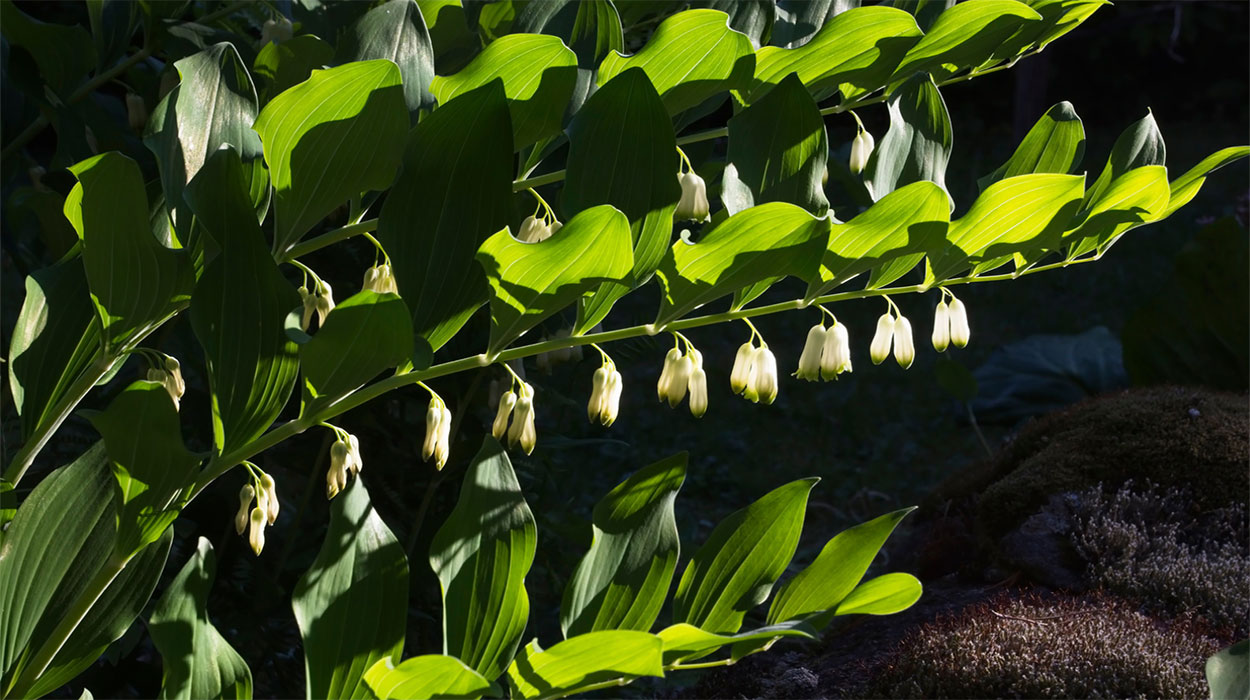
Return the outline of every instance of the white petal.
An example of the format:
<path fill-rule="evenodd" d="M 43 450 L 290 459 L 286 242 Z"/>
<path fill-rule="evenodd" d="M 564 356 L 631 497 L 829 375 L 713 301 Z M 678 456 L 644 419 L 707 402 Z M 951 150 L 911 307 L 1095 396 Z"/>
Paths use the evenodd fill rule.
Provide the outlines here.
<path fill-rule="evenodd" d="M 935 310 L 933 330 L 931 339 L 934 349 L 940 352 L 944 352 L 950 344 L 951 334 L 950 314 L 947 305 L 943 299 L 937 306 Z"/>
<path fill-rule="evenodd" d="M 911 325 L 906 317 L 900 316 L 897 320 L 895 327 L 894 352 L 895 359 L 902 368 L 907 369 L 914 363 L 915 351 Z"/>
<path fill-rule="evenodd" d="M 950 305 L 950 323 L 951 343 L 957 347 L 962 348 L 966 346 L 970 339 L 970 328 L 968 320 L 966 308 L 962 301 L 958 299 L 953 299 Z"/>
<path fill-rule="evenodd" d="M 870 356 L 874 364 L 881 364 L 888 357 L 895 330 L 895 321 L 891 314 L 887 312 L 879 318 L 875 334 L 870 346 Z"/>

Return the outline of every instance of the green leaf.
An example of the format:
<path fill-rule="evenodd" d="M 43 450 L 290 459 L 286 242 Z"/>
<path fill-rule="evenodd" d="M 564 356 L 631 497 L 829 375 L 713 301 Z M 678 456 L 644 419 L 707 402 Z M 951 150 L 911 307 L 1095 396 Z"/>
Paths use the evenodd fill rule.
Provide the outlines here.
<path fill-rule="evenodd" d="M 430 654 L 410 658 L 395 667 L 389 657 L 378 661 L 365 673 L 365 680 L 375 695 L 382 700 L 398 700 L 406 698 L 445 698 L 451 700 L 472 700 L 487 695 L 498 697 L 502 692 L 497 684 L 492 683 L 453 656 Z"/>
<path fill-rule="evenodd" d="M 829 219 L 815 217 L 798 207 L 787 203 L 775 202 L 757 206 L 730 217 L 692 244 L 682 241 L 675 242 L 658 270 L 664 293 L 656 323 L 662 326 L 711 301 L 763 280 L 789 275 L 809 280 L 816 276 L 818 260 L 827 243 L 831 225 Z"/>
<path fill-rule="evenodd" d="M 828 145 L 823 119 L 817 106 L 797 76 L 791 74 L 758 100 L 728 121 L 728 161 L 734 165 L 739 180 L 752 190 L 754 204 L 778 201 L 795 204 L 818 216 L 823 216 L 829 207 L 822 183 L 828 152 Z"/>
<path fill-rule="evenodd" d="M 3 545 L 0 549 L 0 610 L 6 612 L 0 630 L 0 690 L 10 697 L 25 697 L 36 680 L 30 677 L 40 671 L 26 666 L 63 617 L 66 609 L 74 603 L 97 574 L 108 567 L 117 568 L 120 563 L 112 558 L 116 529 L 117 506 L 116 485 L 108 470 L 103 445 L 99 443 L 73 462 L 52 472 L 27 496 L 3 535 Z"/>
<path fill-rule="evenodd" d="M 860 0 L 776 0 L 776 21 L 774 31 L 769 43 L 775 46 L 786 48 L 794 48 L 802 46 L 810 42 L 815 34 L 837 16 L 860 6 Z"/>
<path fill-rule="evenodd" d="M 1030 7 L 1016 0 L 968 0 L 943 11 L 921 40 L 908 51 L 891 77 L 887 92 L 893 92 L 898 86 L 918 72 L 929 72 L 934 79 L 941 80 L 952 75 L 965 67 L 978 67 L 992 56 L 1005 40 L 1028 23 L 1041 20 L 1041 15 Z"/>
<path fill-rule="evenodd" d="M 1166 167 L 1153 164 L 1130 170 L 1116 179 L 1093 204 L 1080 224 L 1063 235 L 1065 243 L 1071 242 L 1067 256 L 1070 260 L 1092 251 L 1104 251 L 1130 229 L 1157 220 L 1164 214 L 1169 202 L 1170 194 Z"/>
<path fill-rule="evenodd" d="M 520 242 L 506 228 L 492 236 L 483 243 L 478 256 L 494 293 L 491 300 L 491 335 L 488 352 L 497 353 L 544 319 L 556 313 L 605 281 L 623 282 L 633 267 L 629 223 L 624 214 L 610 205 L 601 205 L 583 211 L 573 217 L 551 238 L 537 243 Z"/>
<path fill-rule="evenodd" d="M 971 267 L 973 275 L 994 269 L 1010 259 L 1015 254 L 1054 246 L 1075 213 L 1084 192 L 1084 176 L 1049 174 L 1031 174 L 1002 180 L 988 187 L 961 218 L 952 221 L 947 237 L 947 245 L 941 252 L 930 256 L 927 263 L 926 285 L 943 281 Z"/>
<path fill-rule="evenodd" d="M 1218 169 L 1250 155 L 1250 146 L 1241 146 L 1222 149 L 1204 159 L 1191 169 L 1170 184 L 1170 198 L 1166 209 L 1160 219 L 1166 218 L 1193 199 L 1201 188 L 1208 174 Z"/>
<path fill-rule="evenodd" d="M 827 247 L 823 254 L 818 277 L 808 286 L 807 299 L 815 299 L 869 269 L 873 272 L 867 288 L 878 288 L 888 284 L 912 269 L 928 252 L 938 250 L 944 242 L 949 224 L 949 200 L 946 192 L 933 182 L 919 181 L 895 190 L 846 223 L 834 223 Z"/>
<path fill-rule="evenodd" d="M 1107 0 L 1026 0 L 1030 7 L 1041 15 L 1041 21 L 1027 23 L 997 49 L 993 55 L 994 63 L 1003 60 L 1012 60 L 1030 50 L 1040 51 L 1051 42 L 1076 28 L 1102 6 L 1112 4 Z"/>
<path fill-rule="evenodd" d="M 457 504 L 431 542 L 430 563 L 441 583 L 443 602 L 444 653 L 456 656 L 488 680 L 498 678 L 508 666 L 516 652 L 528 618 L 529 601 L 523 581 L 533 561 L 537 538 L 536 525 L 506 453 L 498 442 L 488 435 L 466 472 Z"/>
<path fill-rule="evenodd" d="M 398 295 L 361 291 L 335 307 L 326 320 L 325 324 L 301 350 L 300 359 L 308 398 L 303 411 L 306 415 L 351 393 L 386 369 L 398 366 L 412 357 L 413 343 L 411 320 L 406 306 Z"/>
<path fill-rule="evenodd" d="M 4 27 L 4 37 L 11 46 L 28 52 L 38 68 L 43 83 L 63 99 L 69 96 L 95 64 L 95 56 L 90 35 L 80 25 L 69 26 L 38 21 L 23 12 L 12 2 L 2 2 L 0 6 L 0 22 Z M 6 54 L 6 74 L 8 62 Z"/>
<path fill-rule="evenodd" d="M 159 538 L 176 517 L 185 501 L 182 493 L 189 485 L 201 460 L 185 448 L 181 434 L 178 412 L 169 393 L 161 383 L 141 380 L 133 383 L 116 396 L 105 410 L 87 412 L 87 416 L 103 439 L 114 471 L 121 486 L 121 498 L 116 549 L 125 557 Z"/>
<path fill-rule="evenodd" d="M 802 527 L 809 492 L 819 479 L 812 477 L 791 482 L 770 492 L 749 506 L 728 516 L 713 530 L 705 544 L 697 551 L 681 577 L 674 602 L 674 621 L 687 623 L 714 633 L 733 633 L 739 631 L 746 613 L 766 599 L 778 577 L 784 572 L 795 552 Z"/>
<path fill-rule="evenodd" d="M 149 227 L 147 199 L 141 173 L 134 161 L 116 152 L 108 152 L 79 163 L 70 169 L 81 185 L 80 201 L 73 197 L 66 199 L 67 215 L 83 240 L 83 260 L 91 295 L 101 320 L 106 352 L 114 352 L 130 341 L 151 331 L 188 302 L 193 282 L 191 265 L 185 252 L 164 247 L 152 235 Z"/>
<path fill-rule="evenodd" d="M 280 253 L 288 250 L 321 219 L 350 198 L 368 190 L 383 190 L 390 186 L 400 161 L 401 147 L 409 125 L 399 68 L 387 59 L 353 63 L 326 70 L 314 70 L 310 78 L 278 95 L 262 110 L 254 126 L 261 138 L 275 192 L 275 249 Z"/>
<path fill-rule="evenodd" d="M 141 14 L 139 6 L 125 0 L 86 0 L 86 6 L 89 24 L 96 51 L 96 66 L 103 71 L 120 59 L 124 54 Z"/>
<path fill-rule="evenodd" d="M 491 234 L 508 225 L 512 217 L 512 185 L 513 163 L 510 122 L 502 84 L 496 83 L 464 95 L 436 110 L 412 130 L 403 159 L 403 168 L 387 198 L 379 218 L 378 236 L 392 259 L 399 290 L 412 312 L 414 332 L 427 342 L 432 353 L 449 340 L 488 297 L 489 285 L 474 258 L 482 242 Z"/>
<path fill-rule="evenodd" d="M 845 597 L 837 607 L 836 615 L 860 614 L 883 615 L 895 614 L 911 607 L 922 595 L 922 585 L 918 579 L 908 573 L 888 573 L 870 580 L 859 585 Z"/>
<path fill-rule="evenodd" d="M 154 543 L 144 548 L 132 558 L 96 601 L 56 655 L 45 672 L 27 693 L 28 697 L 40 697 L 63 686 L 95 663 L 112 643 L 123 636 L 139 616 L 151 597 L 165 566 L 173 538 L 173 528 L 166 528 L 163 535 Z"/>
<path fill-rule="evenodd" d="M 1250 697 L 1250 645 L 1250 641 L 1244 640 L 1224 649 L 1209 658 L 1205 665 L 1205 673 L 1212 699 L 1229 700 L 1244 700 Z"/>
<path fill-rule="evenodd" d="M 167 209 L 180 238 L 192 252 L 196 272 L 200 273 L 216 251 L 216 246 L 206 244 L 202 235 L 192 232 L 191 216 L 183 197 L 184 188 L 193 180 L 210 157 L 227 144 L 237 152 L 244 165 L 242 169 L 245 188 L 257 211 L 257 218 L 263 220 L 269 204 L 269 184 L 260 137 L 251 127 L 258 113 L 258 98 L 251 78 L 233 45 L 223 42 L 174 63 L 182 80 L 157 106 L 148 122 L 143 141 L 156 157 Z"/>
<path fill-rule="evenodd" d="M 1093 185 L 1086 192 L 1082 207 L 1087 209 L 1102 198 L 1113 182 L 1128 171 L 1147 165 L 1166 165 L 1166 150 L 1164 140 L 1150 111 L 1147 115 L 1127 128 L 1117 139 L 1103 171 Z"/>
<path fill-rule="evenodd" d="M 755 55 L 750 38 L 728 27 L 729 16 L 717 10 L 696 9 L 677 13 L 664 20 L 640 52 L 628 57 L 616 52 L 608 55 L 599 66 L 598 83 L 601 87 L 630 68 L 639 67 L 645 72 L 671 114 L 682 112 L 725 90 L 744 89 L 749 85 L 755 68 Z"/>
<path fill-rule="evenodd" d="M 1070 103 L 1065 101 L 1052 106 L 1029 131 L 1008 161 L 991 173 L 978 180 L 978 187 L 983 190 L 991 184 L 1005 178 L 1034 173 L 1053 173 L 1066 174 L 1073 173 L 1079 165 L 1085 148 L 1085 135 L 1082 122 Z"/>
<path fill-rule="evenodd" d="M 601 321 L 619 298 L 650 280 L 672 238 L 673 214 L 681 192 L 677 177 L 679 163 L 672 123 L 656 91 L 641 69 L 629 69 L 592 94 L 570 123 L 568 132 L 570 143 L 562 205 L 568 217 L 598 205 L 609 204 L 623 212 L 629 220 L 634 263 L 626 284 L 603 283 L 580 307 L 575 333 L 584 333 Z"/>
<path fill-rule="evenodd" d="M 865 170 L 864 184 L 875 201 L 905 185 L 924 180 L 933 182 L 945 189 L 945 171 L 953 146 L 952 126 L 944 101 L 933 79 L 926 75 L 918 75 L 904 82 L 901 87 L 891 95 L 888 104 L 890 127 L 871 156 Z"/>
<path fill-rule="evenodd" d="M 275 96 L 308 79 L 314 70 L 320 69 L 332 62 L 335 48 L 315 35 L 300 35 L 281 42 L 272 41 L 264 46 L 257 55 L 253 65 L 253 71 L 259 77 L 263 87 L 262 96 L 264 102 L 269 102 Z"/>
<path fill-rule="evenodd" d="M 914 508 L 905 508 L 882 516 L 843 531 L 828 541 L 814 561 L 781 587 L 770 606 L 767 621 L 771 624 L 803 618 L 811 614 L 835 608 L 856 589 L 872 561 L 897 526 Z"/>
<path fill-rule="evenodd" d="M 412 0 L 390 0 L 361 16 L 344 35 L 338 39 L 337 58 L 339 64 L 378 59 L 389 59 L 397 65 L 402 76 L 404 97 L 408 110 L 414 114 L 421 108 L 433 108 L 434 98 L 429 89 L 434 76 L 433 45 L 420 9 Z"/>
<path fill-rule="evenodd" d="M 297 347 L 282 331 L 287 313 L 300 305 L 300 297 L 281 273 L 264 245 L 264 235 L 251 212 L 239 156 L 230 149 L 221 149 L 210 159 L 185 194 L 188 204 L 197 217 L 197 224 L 220 242 L 221 252 L 207 267 L 195 288 L 190 311 L 192 329 L 204 349 L 212 397 L 214 442 L 218 452 L 226 452 L 259 436 L 272 424 L 287 401 L 298 377 Z"/>
<path fill-rule="evenodd" d="M 448 74 L 464 66 L 481 49 L 481 41 L 475 30 L 471 28 L 465 16 L 460 0 L 416 0 L 429 31 L 434 50 L 436 72 Z"/>
<path fill-rule="evenodd" d="M 689 658 L 696 658 L 707 655 L 724 646 L 748 642 L 760 642 L 767 643 L 785 637 L 816 638 L 815 631 L 802 621 L 793 621 L 730 635 L 712 633 L 685 623 L 678 623 L 664 629 L 657 634 L 663 641 L 663 661 L 666 666 Z"/>
<path fill-rule="evenodd" d="M 513 132 L 513 149 L 517 150 L 552 135 L 560 133 L 565 109 L 572 94 L 576 75 L 577 57 L 558 37 L 535 34 L 514 34 L 501 37 L 488 45 L 466 68 L 451 76 L 434 78 L 431 89 L 438 102 L 445 105 L 456 97 L 501 79 L 508 100 Z"/>
<path fill-rule="evenodd" d="M 364 674 L 380 660 L 398 656 L 402 651 L 408 612 L 409 570 L 403 548 L 374 509 L 364 483 L 357 477 L 330 504 L 330 523 L 324 543 L 313 564 L 300 579 L 292 595 L 292 604 L 303 642 L 306 667 L 306 696 L 310 698 L 371 698 Z"/>
<path fill-rule="evenodd" d="M 667 596 L 680 550 L 680 544 L 673 507 L 686 473 L 687 453 L 680 453 L 642 469 L 617 486 L 597 504 L 592 515 L 593 533 L 591 548 L 583 558 L 565 588 L 561 610 L 561 625 L 566 639 L 592 631 L 618 629 L 648 631 L 654 623 Z"/>
<path fill-rule="evenodd" d="M 618 678 L 626 682 L 640 676 L 663 677 L 661 638 L 645 632 L 612 630 L 587 633 L 565 640 L 544 651 L 539 649 L 535 640 L 508 668 L 508 679 L 517 697 L 553 699 L 573 694 L 588 686 Z"/>
<path fill-rule="evenodd" d="M 252 697 L 252 674 L 246 662 L 220 633 L 208 618 L 207 605 L 216 571 L 216 559 L 211 545 L 207 539 L 199 537 L 197 549 L 167 589 L 151 615 L 148 626 L 154 644 L 163 659 L 163 679 L 160 698 L 207 698 L 248 699 Z"/>
<path fill-rule="evenodd" d="M 702 5 L 708 8 L 725 12 L 729 15 L 729 27 L 748 36 L 755 47 L 767 44 L 770 38 L 776 14 L 775 0 L 704 0 Z"/>
<path fill-rule="evenodd" d="M 8 357 L 9 384 L 15 407 L 21 416 L 22 438 L 27 440 L 34 430 L 52 419 L 51 410 L 65 395 L 72 383 L 100 359 L 100 323 L 91 302 L 82 259 L 77 256 L 33 273 L 25 280 L 26 296 L 12 333 Z"/>
<path fill-rule="evenodd" d="M 755 72 L 749 99 L 754 103 L 769 87 L 792 73 L 796 75 L 813 94 L 840 87 L 846 101 L 880 88 L 884 85 L 906 52 L 920 40 L 922 33 L 911 15 L 901 9 L 879 6 L 848 9 L 823 25 L 810 41 L 796 48 L 764 47 L 757 52 Z"/>

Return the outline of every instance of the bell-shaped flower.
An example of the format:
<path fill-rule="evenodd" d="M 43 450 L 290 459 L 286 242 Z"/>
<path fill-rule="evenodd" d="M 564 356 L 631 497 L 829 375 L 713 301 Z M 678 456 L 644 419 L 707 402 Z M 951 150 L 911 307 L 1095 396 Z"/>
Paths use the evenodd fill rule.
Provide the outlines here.
<path fill-rule="evenodd" d="M 345 440 L 341 438 L 331 445 L 331 463 L 327 473 L 327 497 L 331 499 L 345 487 L 349 469 L 354 463 L 354 459 L 351 454 L 350 444 Z"/>
<path fill-rule="evenodd" d="M 957 347 L 962 348 L 966 346 L 970 339 L 970 328 L 965 306 L 961 300 L 953 298 L 949 307 L 950 331 L 950 339 L 952 344 Z"/>
<path fill-rule="evenodd" d="M 587 412 L 590 422 L 601 422 L 605 410 L 608 393 L 608 381 L 610 374 L 610 368 L 605 364 L 595 371 L 592 380 L 592 392 L 588 403 Z"/>
<path fill-rule="evenodd" d="M 311 324 L 311 320 L 317 308 L 317 299 L 316 295 L 310 293 L 306 286 L 300 286 L 297 291 L 300 294 L 302 307 L 301 329 L 307 331 Z"/>
<path fill-rule="evenodd" d="M 349 459 L 348 468 L 352 474 L 357 474 L 363 469 L 363 461 L 361 455 L 359 442 L 355 435 L 347 434 Z"/>
<path fill-rule="evenodd" d="M 326 482 L 327 490 L 327 499 L 332 499 L 346 487 L 347 471 L 344 469 L 336 469 L 332 467 L 327 472 Z"/>
<path fill-rule="evenodd" d="M 275 19 L 270 19 L 265 21 L 262 26 L 262 34 L 261 43 L 262 47 L 272 41 L 276 43 L 280 43 L 291 39 L 293 34 L 293 24 L 284 16 L 280 15 Z"/>
<path fill-rule="evenodd" d="M 848 333 L 845 325 L 836 322 L 826 331 L 825 342 L 821 355 L 821 375 L 824 380 L 833 379 L 842 373 L 852 371 Z"/>
<path fill-rule="evenodd" d="M 422 459 L 427 462 L 435 453 L 441 431 L 441 423 L 443 419 L 444 403 L 438 396 L 432 396 L 428 405 L 426 417 L 426 429 L 422 451 Z"/>
<path fill-rule="evenodd" d="M 940 301 L 935 310 L 932 335 L 931 339 L 934 349 L 939 352 L 944 352 L 950 344 L 951 337 L 950 328 L 950 318 L 949 309 L 944 299 Z"/>
<path fill-rule="evenodd" d="M 875 334 L 870 345 L 870 356 L 873 363 L 877 365 L 881 364 L 889 355 L 895 331 L 895 320 L 888 311 L 879 318 Z"/>
<path fill-rule="evenodd" d="M 699 222 L 707 222 L 710 218 L 709 214 L 710 208 L 707 196 L 705 181 L 693 171 L 678 174 L 681 190 L 681 194 L 675 213 L 676 220 L 681 221 L 693 220 Z"/>
<path fill-rule="evenodd" d="M 856 136 L 851 145 L 848 167 L 852 174 L 858 175 L 864 170 L 875 147 L 874 136 L 860 125 Z"/>
<path fill-rule="evenodd" d="M 613 368 L 608 377 L 604 410 L 600 422 L 606 427 L 611 426 L 615 421 L 619 413 L 620 400 L 623 390 L 623 378 L 620 372 Z"/>
<path fill-rule="evenodd" d="M 522 242 L 533 243 L 537 243 L 545 240 L 553 234 L 551 227 L 547 224 L 545 219 L 531 215 L 524 219 L 518 231 L 516 238 Z"/>
<path fill-rule="evenodd" d="M 900 367 L 907 369 L 913 364 L 915 356 L 915 350 L 911 324 L 907 318 L 901 315 L 895 321 L 893 349 L 895 358 Z"/>
<path fill-rule="evenodd" d="M 689 391 L 690 395 L 689 404 L 690 411 L 694 417 L 699 418 L 705 414 L 708 406 L 708 400 L 707 377 L 704 369 L 699 365 L 693 370 L 689 379 Z"/>
<path fill-rule="evenodd" d="M 332 289 L 329 284 L 323 281 L 318 286 L 315 306 L 318 317 L 319 327 L 323 327 L 330 312 L 334 309 L 335 305 L 332 294 Z"/>
<path fill-rule="evenodd" d="M 249 519 L 250 524 L 249 535 L 249 543 L 255 554 L 259 556 L 263 549 L 265 543 L 264 530 L 266 523 L 266 514 L 258 507 L 252 509 Z"/>
<path fill-rule="evenodd" d="M 510 390 L 501 395 L 496 416 L 492 425 L 492 434 L 496 440 L 503 440 L 508 431 L 509 421 L 517 404 L 517 395 L 514 391 Z"/>
<path fill-rule="evenodd" d="M 362 291 L 370 291 L 381 294 L 398 294 L 398 287 L 391 267 L 387 262 L 369 268 L 365 274 L 362 286 Z"/>
<path fill-rule="evenodd" d="M 444 404 L 441 409 L 441 417 L 438 423 L 438 433 L 435 443 L 434 457 L 436 469 L 441 470 L 446 464 L 449 456 L 450 446 L 450 436 L 452 417 L 450 410 Z"/>
<path fill-rule="evenodd" d="M 682 353 L 675 347 L 668 351 L 665 357 L 661 374 L 657 383 L 657 391 L 658 399 L 662 402 L 669 399 L 670 390 L 674 381 L 674 377 L 683 358 Z"/>
<path fill-rule="evenodd" d="M 239 506 L 235 518 L 235 528 L 237 534 L 242 535 L 244 531 L 248 527 L 251 504 L 255 496 L 255 489 L 251 484 L 247 484 L 240 490 L 239 497 Z"/>
<path fill-rule="evenodd" d="M 276 522 L 280 508 L 280 504 L 276 488 L 276 483 L 270 474 L 264 473 L 261 477 L 261 491 L 262 497 L 260 500 L 263 509 L 266 515 L 267 523 L 271 525 Z"/>
<path fill-rule="evenodd" d="M 523 383 L 520 387 L 520 393 L 508 432 L 509 444 L 513 447 L 519 445 L 526 454 L 531 454 L 536 443 L 536 433 L 533 402 L 534 394 L 531 386 Z"/>
<path fill-rule="evenodd" d="M 667 393 L 668 405 L 673 408 L 680 404 L 684 399 L 689 387 L 690 378 L 696 367 L 696 362 L 688 352 L 675 363 Z"/>
<path fill-rule="evenodd" d="M 799 361 L 797 370 L 794 374 L 795 377 L 809 381 L 815 381 L 820 380 L 821 360 L 828 333 L 823 324 L 818 324 L 809 329 Z"/>
<path fill-rule="evenodd" d="M 742 394 L 749 384 L 754 365 L 753 364 L 755 347 L 749 340 L 740 346 L 736 354 L 730 377 L 731 388 L 734 394 Z"/>
<path fill-rule="evenodd" d="M 777 366 L 775 356 L 765 345 L 756 349 L 753 361 L 754 369 L 745 395 L 754 402 L 761 402 L 767 405 L 774 401 L 778 393 L 778 385 Z"/>

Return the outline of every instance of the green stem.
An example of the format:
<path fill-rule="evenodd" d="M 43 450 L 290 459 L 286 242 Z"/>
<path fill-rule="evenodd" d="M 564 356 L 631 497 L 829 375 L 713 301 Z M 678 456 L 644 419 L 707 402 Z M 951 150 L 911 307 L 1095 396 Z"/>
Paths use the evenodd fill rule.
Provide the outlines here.
<path fill-rule="evenodd" d="M 563 180 L 566 174 L 566 170 L 560 170 L 535 177 L 516 181 L 513 184 L 513 192 L 519 192 Z"/>
<path fill-rule="evenodd" d="M 231 14 L 252 4 L 255 0 L 239 0 L 221 9 L 205 15 L 195 20 L 195 23 L 205 25 Z"/>
<path fill-rule="evenodd" d="M 320 249 L 357 235 L 377 231 L 378 219 L 374 218 L 338 228 L 293 246 L 279 257 L 279 262 L 289 262 Z"/>

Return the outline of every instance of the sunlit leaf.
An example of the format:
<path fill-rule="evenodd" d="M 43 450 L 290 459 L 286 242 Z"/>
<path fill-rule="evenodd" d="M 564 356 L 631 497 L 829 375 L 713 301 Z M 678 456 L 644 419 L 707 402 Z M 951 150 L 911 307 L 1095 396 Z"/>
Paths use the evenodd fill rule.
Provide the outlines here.
<path fill-rule="evenodd" d="M 675 624 L 660 631 L 658 635 L 663 641 L 663 660 L 666 665 L 688 658 L 695 658 L 709 654 L 724 646 L 748 642 L 760 642 L 767 643 L 783 637 L 815 638 L 815 631 L 803 621 L 793 621 L 733 634 L 715 634 L 685 623 Z"/>
<path fill-rule="evenodd" d="M 486 679 L 455 657 L 444 655 L 430 654 L 410 658 L 395 666 L 389 657 L 378 661 L 365 673 L 365 679 L 373 693 L 381 700 L 401 700 L 409 698 L 445 698 L 451 700 L 470 700 L 487 695 L 494 697 L 501 695 L 499 687 Z"/>
<path fill-rule="evenodd" d="M 559 643 L 547 650 L 539 649 L 536 641 L 527 646 L 508 669 L 508 679 L 517 697 L 554 699 L 573 694 L 587 686 L 617 678 L 628 680 L 642 676 L 663 677 L 661 639 L 655 635 L 637 631 L 599 631 L 576 636 Z"/>
<path fill-rule="evenodd" d="M 434 100 L 429 90 L 434 74 L 433 46 L 418 4 L 410 0 L 391 0 L 372 9 L 360 18 L 338 39 L 337 58 L 340 63 L 381 59 L 392 60 L 398 67 L 402 77 L 405 102 L 410 112 L 432 107 Z"/>
<path fill-rule="evenodd" d="M 252 69 L 261 82 L 263 101 L 268 102 L 274 97 L 309 78 L 313 71 L 331 64 L 335 48 L 315 35 L 305 34 L 280 42 L 269 42 L 258 52 Z"/>
<path fill-rule="evenodd" d="M 308 414 L 355 390 L 384 370 L 402 364 L 412 356 L 413 337 L 410 317 L 404 302 L 396 295 L 361 291 L 336 306 L 311 341 L 302 346 L 300 358 L 308 399 L 303 410 Z"/>
<path fill-rule="evenodd" d="M 1166 149 L 1164 141 L 1152 114 L 1148 112 L 1146 116 L 1126 128 L 1117 139 L 1107 162 L 1098 178 L 1086 192 L 1083 203 L 1083 209 L 1087 209 L 1100 200 L 1113 182 L 1129 171 L 1143 166 L 1154 165 L 1166 165 Z"/>
<path fill-rule="evenodd" d="M 982 189 L 999 180 L 1020 175 L 1035 173 L 1073 173 L 1079 165 L 1085 148 L 1085 135 L 1083 125 L 1071 104 L 1065 101 L 1052 106 L 1028 132 L 1008 161 L 991 173 L 978 180 L 978 186 Z"/>
<path fill-rule="evenodd" d="M 891 77 L 889 88 L 891 92 L 917 72 L 927 72 L 940 81 L 964 67 L 975 67 L 985 62 L 1005 40 L 1027 23 L 1040 21 L 1042 16 L 1027 5 L 1016 0 L 969 0 L 956 4 L 942 12 L 920 41 L 908 51 Z"/>
<path fill-rule="evenodd" d="M 897 613 L 911 607 L 922 595 L 922 585 L 918 579 L 908 573 L 888 573 L 860 584 L 845 597 L 837 607 L 836 615 L 860 614 L 879 615 L 888 615 Z"/>
<path fill-rule="evenodd" d="M 1170 184 L 1170 198 L 1166 209 L 1161 218 L 1166 218 L 1193 199 L 1201 188 L 1208 174 L 1218 169 L 1250 155 L 1250 147 L 1243 146 L 1222 149 L 1205 158 L 1199 163 Z"/>
<path fill-rule="evenodd" d="M 1103 251 L 1130 229 L 1160 219 L 1169 204 L 1170 192 L 1167 177 L 1167 170 L 1164 166 L 1152 165 L 1133 169 L 1120 176 L 1105 189 L 1099 199 L 1093 203 L 1084 220 L 1074 229 L 1063 234 L 1064 242 L 1070 245 L 1067 256 L 1071 259 L 1096 250 Z"/>

